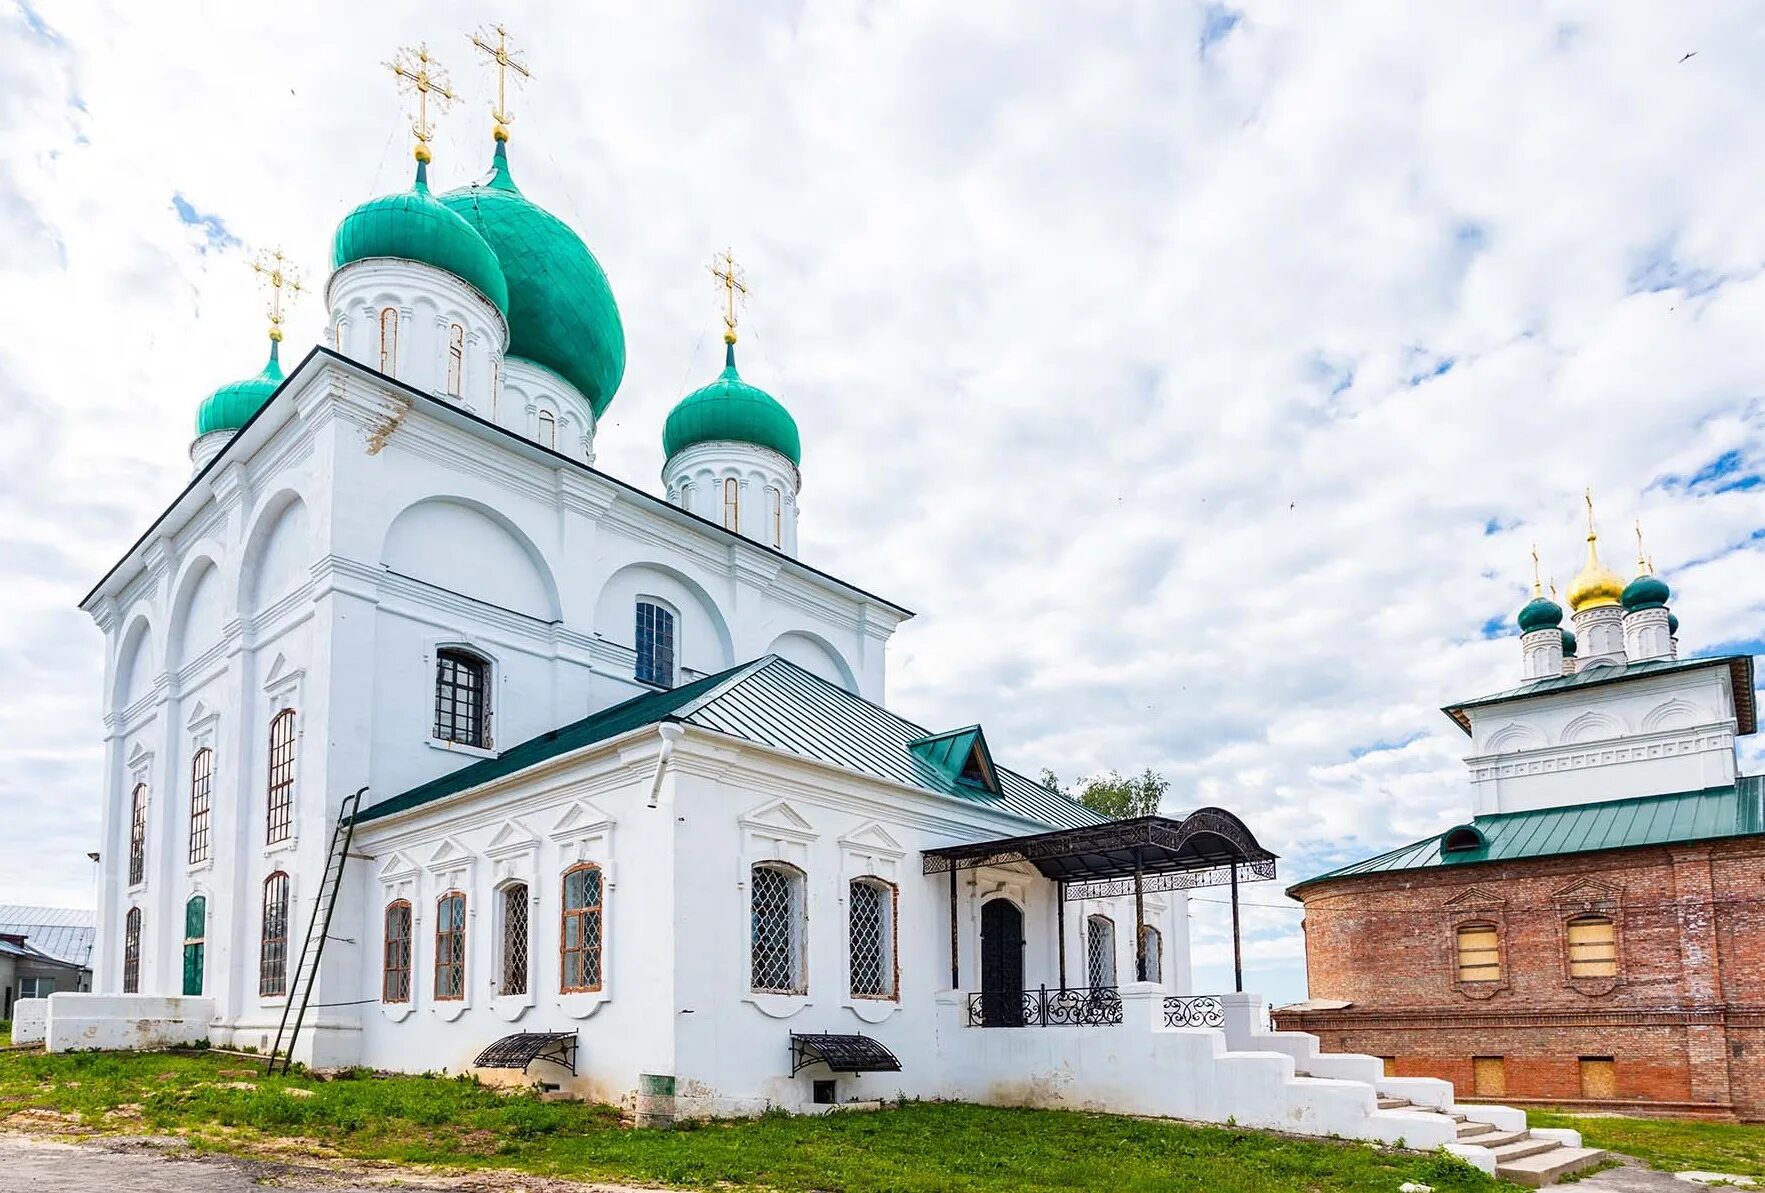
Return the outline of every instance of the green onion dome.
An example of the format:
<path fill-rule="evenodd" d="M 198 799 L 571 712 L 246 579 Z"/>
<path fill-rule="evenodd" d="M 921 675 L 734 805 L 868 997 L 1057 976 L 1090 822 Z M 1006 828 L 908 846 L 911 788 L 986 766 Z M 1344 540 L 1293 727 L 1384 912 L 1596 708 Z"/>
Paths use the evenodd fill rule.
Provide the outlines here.
<path fill-rule="evenodd" d="M 622 379 L 625 363 L 625 339 L 620 316 L 607 278 L 596 258 L 567 224 L 523 196 L 510 177 L 505 142 L 497 140 L 491 173 L 480 182 L 445 193 L 440 201 L 474 227 L 496 255 L 508 284 L 509 356 L 530 360 L 559 374 L 589 400 L 598 419 L 611 402 Z"/>
<path fill-rule="evenodd" d="M 1632 580 L 1624 589 L 1621 596 L 1621 603 L 1626 610 L 1631 612 L 1665 607 L 1670 595 L 1670 590 L 1664 582 L 1645 572 Z"/>
<path fill-rule="evenodd" d="M 356 208 L 339 224 L 332 243 L 331 262 L 333 269 L 371 258 L 392 258 L 414 261 L 446 271 L 476 289 L 507 318 L 510 312 L 509 287 L 495 252 L 471 224 L 429 192 L 426 162 L 419 161 L 414 186 L 407 192 L 375 198 Z"/>
<path fill-rule="evenodd" d="M 1668 618 L 1668 625 L 1670 636 L 1676 636 L 1679 628 L 1679 620 L 1675 614 L 1669 611 Z"/>
<path fill-rule="evenodd" d="M 713 441 L 733 441 L 757 445 L 775 451 L 800 466 L 800 440 L 797 426 L 788 411 L 770 395 L 742 380 L 736 370 L 733 342 L 726 347 L 726 367 L 714 382 L 684 397 L 667 416 L 662 443 L 669 458 L 691 445 Z"/>
<path fill-rule="evenodd" d="M 1575 657 L 1577 648 L 1577 640 L 1575 634 L 1570 630 L 1564 628 L 1561 632 L 1562 644 L 1562 650 L 1565 657 Z"/>
<path fill-rule="evenodd" d="M 285 377 L 279 363 L 278 342 L 272 338 L 269 358 L 263 370 L 255 376 L 224 385 L 212 392 L 199 406 L 196 423 L 197 438 L 216 431 L 237 431 L 271 398 Z"/>
<path fill-rule="evenodd" d="M 1522 609 L 1517 618 L 1519 627 L 1523 633 L 1549 628 L 1557 627 L 1563 619 L 1563 610 L 1556 602 L 1541 595 L 1535 595 Z"/>

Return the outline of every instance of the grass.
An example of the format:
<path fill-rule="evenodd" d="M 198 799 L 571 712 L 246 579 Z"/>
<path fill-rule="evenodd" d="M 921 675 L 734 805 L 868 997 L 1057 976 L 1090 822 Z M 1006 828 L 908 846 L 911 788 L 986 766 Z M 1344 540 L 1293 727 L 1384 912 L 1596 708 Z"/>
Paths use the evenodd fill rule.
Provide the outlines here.
<path fill-rule="evenodd" d="M 733 1186 L 803 1193 L 927 1193 L 931 1191 L 1064 1193 L 1131 1188 L 1149 1193 L 1207 1189 L 1221 1193 L 1328 1193 L 1394 1189 L 1408 1180 L 1448 1193 L 1512 1189 L 1448 1157 L 1379 1150 L 1365 1145 L 1302 1140 L 1231 1128 L 1200 1127 L 1078 1112 L 992 1108 L 960 1104 L 910 1103 L 878 1112 L 711 1122 L 665 1132 L 621 1128 L 615 1108 L 574 1102 L 543 1102 L 530 1093 L 506 1094 L 457 1078 L 358 1075 L 335 1080 L 238 1074 L 251 1063 L 219 1055 L 0 1053 L 0 1116 L 26 1111 L 21 1123 L 47 1122 L 100 1131 L 181 1133 L 198 1148 L 250 1153 L 275 1152 L 475 1168 L 504 1167 L 545 1175 L 707 1188 Z"/>
<path fill-rule="evenodd" d="M 1765 1126 L 1677 1119 L 1607 1116 L 1587 1116 L 1548 1111 L 1528 1111 L 1529 1125 L 1537 1127 L 1568 1127 L 1581 1132 L 1585 1146 L 1602 1148 L 1632 1156 L 1649 1166 L 1664 1171 L 1705 1170 L 1765 1179 Z"/>

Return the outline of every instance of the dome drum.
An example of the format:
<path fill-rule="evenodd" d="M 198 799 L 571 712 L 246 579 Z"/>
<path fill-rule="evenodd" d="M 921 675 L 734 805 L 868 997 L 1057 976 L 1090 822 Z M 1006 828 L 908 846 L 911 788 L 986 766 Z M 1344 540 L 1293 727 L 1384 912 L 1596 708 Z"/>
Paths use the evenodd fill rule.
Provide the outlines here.
<path fill-rule="evenodd" d="M 333 273 L 326 291 L 333 342 L 344 355 L 423 391 L 456 400 L 486 418 L 492 406 L 492 391 L 508 335 L 505 317 L 474 287 L 447 272 L 421 262 L 371 257 L 345 266 Z"/>

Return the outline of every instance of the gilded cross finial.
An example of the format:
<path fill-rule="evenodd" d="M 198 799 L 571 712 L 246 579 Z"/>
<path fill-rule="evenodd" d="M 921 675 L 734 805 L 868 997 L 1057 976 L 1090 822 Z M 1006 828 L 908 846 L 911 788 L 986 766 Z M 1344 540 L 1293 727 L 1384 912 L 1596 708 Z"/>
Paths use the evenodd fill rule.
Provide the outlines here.
<path fill-rule="evenodd" d="M 1644 548 L 1643 536 L 1640 524 L 1640 518 L 1635 521 L 1635 532 L 1638 552 L 1637 563 L 1640 574 L 1652 574 L 1652 566 Z"/>
<path fill-rule="evenodd" d="M 508 126 L 514 119 L 506 104 L 506 89 L 507 75 L 512 71 L 520 81 L 530 78 L 530 71 L 522 60 L 521 53 L 508 49 L 506 28 L 499 23 L 484 31 L 474 33 L 471 37 L 472 46 L 487 56 L 496 69 L 497 95 L 492 114 L 494 123 L 493 135 L 496 140 L 506 142 L 510 134 Z M 492 34 L 497 39 L 493 46 L 490 41 Z"/>
<path fill-rule="evenodd" d="M 745 299 L 748 289 L 745 283 L 745 274 L 735 263 L 731 249 L 727 249 L 715 257 L 709 268 L 711 273 L 725 292 L 725 311 L 723 316 L 726 327 L 724 338 L 726 344 L 733 345 L 737 338 L 737 313 L 738 302 Z"/>
<path fill-rule="evenodd" d="M 451 89 L 447 73 L 427 51 L 426 43 L 420 43 L 416 49 L 401 48 L 393 60 L 385 64 L 393 73 L 398 81 L 400 95 L 417 95 L 417 112 L 412 128 L 416 141 L 415 156 L 419 162 L 428 163 L 431 159 L 428 145 L 433 136 L 433 127 L 428 119 L 427 111 L 430 94 L 434 94 L 441 111 L 456 97 Z"/>
<path fill-rule="evenodd" d="M 1588 529 L 1587 539 L 1590 543 L 1596 541 L 1597 537 L 1594 508 L 1590 487 L 1583 491 L 1587 511 Z"/>
<path fill-rule="evenodd" d="M 283 294 L 286 289 L 290 304 L 303 288 L 299 271 L 289 262 L 280 249 L 259 250 L 250 266 L 270 289 L 270 301 L 267 310 L 270 326 L 269 336 L 272 341 L 279 342 L 283 339 L 282 326 L 284 317 Z"/>
<path fill-rule="evenodd" d="M 1534 568 L 1534 579 L 1533 594 L 1534 598 L 1542 597 L 1542 587 L 1540 573 L 1540 560 L 1535 541 L 1530 552 Z"/>

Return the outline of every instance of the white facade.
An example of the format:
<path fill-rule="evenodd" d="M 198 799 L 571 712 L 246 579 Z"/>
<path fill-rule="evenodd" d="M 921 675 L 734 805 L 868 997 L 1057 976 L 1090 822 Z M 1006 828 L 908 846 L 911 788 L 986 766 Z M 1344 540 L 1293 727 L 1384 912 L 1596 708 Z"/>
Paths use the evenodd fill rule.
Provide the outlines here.
<path fill-rule="evenodd" d="M 669 456 L 664 466 L 663 478 L 669 502 L 698 516 L 793 556 L 797 555 L 799 472 L 795 465 L 779 453 L 760 446 L 729 441 L 709 441 L 689 446 Z"/>

